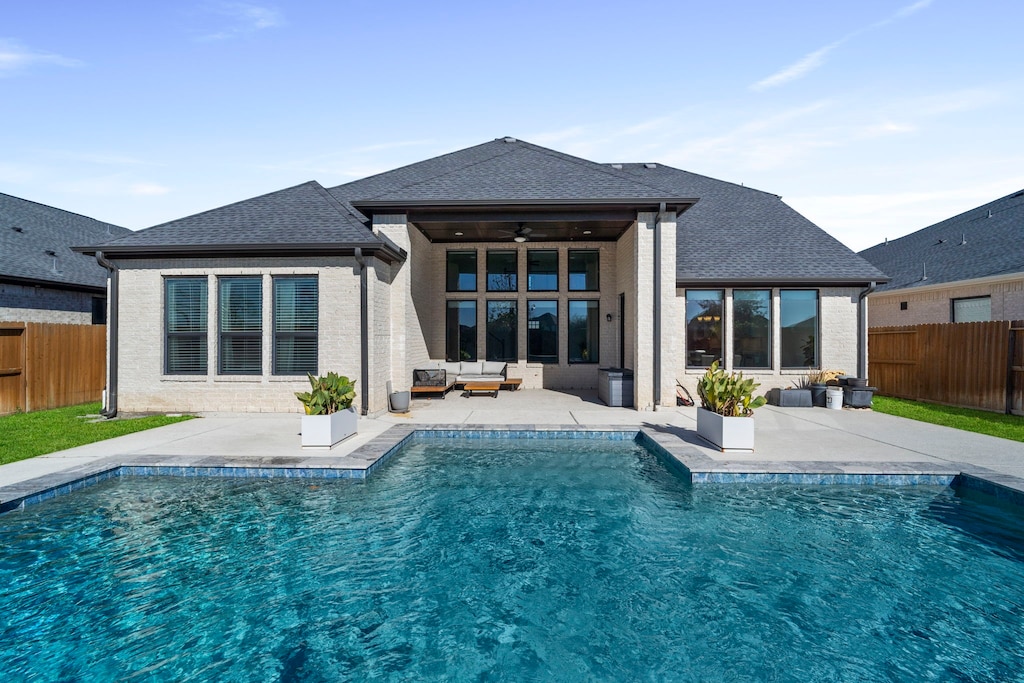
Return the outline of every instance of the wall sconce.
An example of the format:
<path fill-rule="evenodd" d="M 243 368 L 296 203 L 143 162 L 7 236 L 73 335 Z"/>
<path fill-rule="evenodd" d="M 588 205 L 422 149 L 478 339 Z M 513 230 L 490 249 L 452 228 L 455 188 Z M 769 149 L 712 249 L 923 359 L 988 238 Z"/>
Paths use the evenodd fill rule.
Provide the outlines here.
<path fill-rule="evenodd" d="M 607 313 L 606 316 L 606 321 L 608 322 L 612 322 L 613 318 L 613 314 L 611 313 Z"/>

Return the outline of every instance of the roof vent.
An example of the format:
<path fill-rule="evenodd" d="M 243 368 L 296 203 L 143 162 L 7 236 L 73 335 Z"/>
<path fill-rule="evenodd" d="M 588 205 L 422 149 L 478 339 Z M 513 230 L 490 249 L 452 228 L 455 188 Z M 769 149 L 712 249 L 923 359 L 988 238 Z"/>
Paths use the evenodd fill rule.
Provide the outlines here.
<path fill-rule="evenodd" d="M 962 236 L 961 241 L 958 246 L 963 246 L 967 244 L 965 233 L 962 233 Z"/>
<path fill-rule="evenodd" d="M 885 236 L 883 246 L 888 246 L 888 238 L 886 237 Z"/>
<path fill-rule="evenodd" d="M 926 263 L 922 263 L 922 274 L 920 280 L 920 281 L 924 281 L 928 279 L 926 271 Z"/>
<path fill-rule="evenodd" d="M 57 253 L 53 250 L 47 249 L 44 253 L 49 256 L 55 257 Z"/>
<path fill-rule="evenodd" d="M 11 226 L 12 230 L 18 233 L 22 233 L 24 232 L 23 228 L 16 226 Z"/>
<path fill-rule="evenodd" d="M 990 208 L 987 213 L 987 218 L 992 218 L 992 211 Z"/>
<path fill-rule="evenodd" d="M 517 139 L 513 137 L 507 136 L 503 138 L 502 137 L 502 141 L 506 143 L 513 143 L 517 142 Z"/>
<path fill-rule="evenodd" d="M 657 168 L 657 164 L 653 163 L 646 163 L 645 162 L 644 167 L 648 169 L 652 169 Z"/>
<path fill-rule="evenodd" d="M 614 163 L 610 165 L 612 166 L 611 167 L 618 170 L 622 170 L 623 166 L 622 164 Z"/>
<path fill-rule="evenodd" d="M 944 244 L 947 240 L 944 238 L 939 238 L 936 243 L 937 245 L 942 244 Z"/>

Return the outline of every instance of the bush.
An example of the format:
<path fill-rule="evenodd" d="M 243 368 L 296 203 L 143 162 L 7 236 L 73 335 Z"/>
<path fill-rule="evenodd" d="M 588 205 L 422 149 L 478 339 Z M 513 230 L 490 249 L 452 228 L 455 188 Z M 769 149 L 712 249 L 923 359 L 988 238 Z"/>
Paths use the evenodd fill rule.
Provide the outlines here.
<path fill-rule="evenodd" d="M 311 374 L 307 374 L 311 385 L 311 392 L 296 392 L 296 397 L 304 404 L 306 415 L 326 415 L 350 408 L 356 395 L 354 388 L 355 381 L 330 371 L 326 376 L 315 377 Z"/>
<path fill-rule="evenodd" d="M 716 359 L 697 383 L 697 391 L 704 409 L 725 416 L 751 416 L 754 409 L 766 404 L 766 399 L 762 396 L 753 398 L 753 392 L 760 384 L 751 379 L 745 379 L 741 373 L 727 373 L 719 367 L 719 363 Z"/>

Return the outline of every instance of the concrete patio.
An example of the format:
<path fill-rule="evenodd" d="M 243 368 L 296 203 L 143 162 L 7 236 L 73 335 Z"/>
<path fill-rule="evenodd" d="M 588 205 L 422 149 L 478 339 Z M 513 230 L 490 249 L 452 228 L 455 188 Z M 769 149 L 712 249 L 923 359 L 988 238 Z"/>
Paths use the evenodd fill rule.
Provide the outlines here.
<path fill-rule="evenodd" d="M 300 414 L 209 413 L 197 419 L 0 466 L 0 503 L 86 474 L 121 464 L 227 467 L 275 467 L 366 468 L 415 427 L 548 429 L 643 428 L 693 471 L 706 474 L 727 473 L 807 474 L 815 473 L 939 475 L 967 473 L 1024 494 L 1024 443 L 1016 442 L 893 417 L 868 410 L 764 407 L 756 411 L 756 452 L 721 454 L 696 435 L 696 408 L 682 407 L 649 412 L 607 407 L 592 393 L 567 393 L 544 390 L 502 391 L 497 398 L 450 393 L 445 399 L 416 400 L 406 415 L 389 414 L 360 419 L 359 433 L 328 451 L 304 450 L 299 445 Z"/>

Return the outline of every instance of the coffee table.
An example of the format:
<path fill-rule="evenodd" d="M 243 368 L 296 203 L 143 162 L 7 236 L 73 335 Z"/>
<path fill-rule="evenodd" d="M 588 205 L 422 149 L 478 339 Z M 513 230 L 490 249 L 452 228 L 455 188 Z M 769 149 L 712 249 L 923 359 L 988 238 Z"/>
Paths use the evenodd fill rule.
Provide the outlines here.
<path fill-rule="evenodd" d="M 471 396 L 475 393 L 491 393 L 493 398 L 497 398 L 501 383 L 496 381 L 491 382 L 466 382 L 464 385 L 464 390 L 467 395 Z"/>

